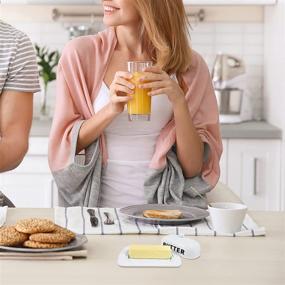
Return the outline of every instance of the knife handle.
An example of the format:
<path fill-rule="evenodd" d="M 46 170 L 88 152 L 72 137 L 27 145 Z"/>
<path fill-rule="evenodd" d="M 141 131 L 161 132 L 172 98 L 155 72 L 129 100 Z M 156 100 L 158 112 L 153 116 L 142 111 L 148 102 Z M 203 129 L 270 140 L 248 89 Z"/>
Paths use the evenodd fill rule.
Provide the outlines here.
<path fill-rule="evenodd" d="M 98 225 L 98 221 L 97 217 L 93 216 L 89 218 L 91 219 L 90 220 L 92 227 L 97 227 Z"/>

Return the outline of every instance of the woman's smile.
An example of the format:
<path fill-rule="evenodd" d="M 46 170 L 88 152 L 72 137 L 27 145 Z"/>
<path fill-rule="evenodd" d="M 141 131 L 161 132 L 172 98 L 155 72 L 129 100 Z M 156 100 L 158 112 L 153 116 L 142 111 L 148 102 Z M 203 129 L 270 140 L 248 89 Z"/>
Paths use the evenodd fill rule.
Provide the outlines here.
<path fill-rule="evenodd" d="M 119 8 L 112 6 L 108 5 L 104 5 L 104 14 L 106 15 L 110 15 L 118 11 L 119 10 L 120 10 Z"/>

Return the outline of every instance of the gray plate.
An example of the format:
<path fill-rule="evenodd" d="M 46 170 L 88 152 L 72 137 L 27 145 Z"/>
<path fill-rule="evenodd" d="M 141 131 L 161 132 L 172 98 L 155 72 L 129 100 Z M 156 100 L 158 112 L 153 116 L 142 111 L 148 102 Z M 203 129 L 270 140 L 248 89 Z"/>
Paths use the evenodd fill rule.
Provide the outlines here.
<path fill-rule="evenodd" d="M 85 244 L 88 240 L 87 240 L 86 236 L 82 235 L 76 235 L 75 239 L 69 243 L 66 247 L 49 249 L 36 249 L 20 247 L 16 247 L 0 246 L 0 250 L 3 250 L 15 252 L 37 253 L 49 252 L 53 252 L 66 251 L 76 249 L 80 247 Z"/>
<path fill-rule="evenodd" d="M 153 204 L 145 204 L 143 205 L 135 205 L 122 208 L 119 211 L 123 214 L 129 218 L 133 219 L 147 223 L 155 224 L 168 225 L 175 225 L 186 224 L 190 222 L 202 219 L 208 216 L 209 214 L 207 211 L 196 207 L 191 207 L 175 205 Z M 182 218 L 178 219 L 174 219 L 168 220 L 170 219 L 147 218 L 142 215 L 144 210 L 180 210 L 182 213 Z"/>

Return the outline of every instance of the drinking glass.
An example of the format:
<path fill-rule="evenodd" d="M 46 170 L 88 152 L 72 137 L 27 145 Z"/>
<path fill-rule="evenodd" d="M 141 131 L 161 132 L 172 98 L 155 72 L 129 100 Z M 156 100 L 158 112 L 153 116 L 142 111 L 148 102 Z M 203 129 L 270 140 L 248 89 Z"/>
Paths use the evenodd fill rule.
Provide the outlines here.
<path fill-rule="evenodd" d="M 144 69 L 153 65 L 151 61 L 128 61 L 128 70 L 133 76 L 130 81 L 135 85 L 135 87 L 133 95 L 133 99 L 128 102 L 127 106 L 128 112 L 128 116 L 130 121 L 150 121 L 151 115 L 151 96 L 147 95 L 150 89 L 142 88 L 138 88 L 138 84 L 143 84 L 139 80 L 144 74 Z"/>

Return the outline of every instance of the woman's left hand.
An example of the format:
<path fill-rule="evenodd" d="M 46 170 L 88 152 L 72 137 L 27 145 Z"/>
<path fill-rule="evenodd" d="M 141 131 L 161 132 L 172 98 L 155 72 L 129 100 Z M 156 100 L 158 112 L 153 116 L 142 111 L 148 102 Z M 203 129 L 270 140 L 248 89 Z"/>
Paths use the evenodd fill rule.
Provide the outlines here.
<path fill-rule="evenodd" d="M 141 84 L 137 87 L 142 88 L 146 88 L 153 89 L 148 93 L 150 97 L 151 96 L 161 95 L 166 94 L 173 105 L 174 106 L 180 103 L 185 103 L 185 96 L 183 91 L 179 85 L 175 80 L 171 79 L 169 75 L 158 67 L 154 66 L 153 67 L 149 67 L 144 70 L 144 75 L 140 79 Z"/>

